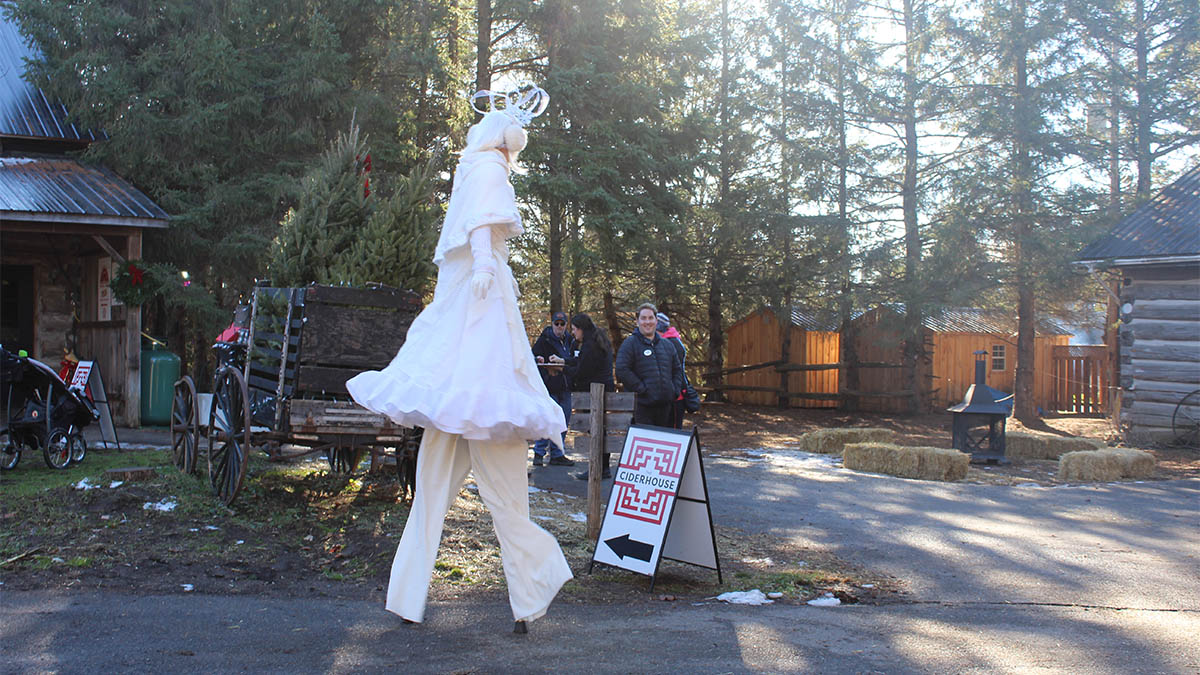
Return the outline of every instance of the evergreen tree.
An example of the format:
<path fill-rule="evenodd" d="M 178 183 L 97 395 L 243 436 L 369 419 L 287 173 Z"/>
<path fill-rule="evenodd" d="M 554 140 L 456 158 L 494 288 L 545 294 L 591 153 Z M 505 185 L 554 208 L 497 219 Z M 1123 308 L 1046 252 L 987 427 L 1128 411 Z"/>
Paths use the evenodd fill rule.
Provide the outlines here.
<path fill-rule="evenodd" d="M 306 178 L 298 205 L 290 210 L 282 222 L 268 269 L 273 283 L 278 286 L 302 286 L 310 283 L 360 285 L 374 282 L 423 292 L 435 270 L 431 261 L 436 240 L 436 220 L 441 211 L 432 200 L 432 164 L 421 165 L 399 181 L 391 198 L 381 198 L 376 191 L 383 187 L 374 173 L 369 149 L 356 124 L 346 133 L 340 133 Z"/>

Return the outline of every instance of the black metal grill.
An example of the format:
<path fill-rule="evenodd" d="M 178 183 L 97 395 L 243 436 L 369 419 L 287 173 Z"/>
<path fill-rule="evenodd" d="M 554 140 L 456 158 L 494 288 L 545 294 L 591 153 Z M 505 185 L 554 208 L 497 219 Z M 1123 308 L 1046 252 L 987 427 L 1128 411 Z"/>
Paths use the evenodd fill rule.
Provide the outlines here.
<path fill-rule="evenodd" d="M 1012 395 L 986 386 L 985 351 L 975 351 L 975 383 L 969 387 L 962 402 L 947 409 L 953 413 L 953 447 L 971 455 L 972 463 L 1009 463 L 1005 456 L 1005 434 L 1006 420 L 1012 410 Z"/>

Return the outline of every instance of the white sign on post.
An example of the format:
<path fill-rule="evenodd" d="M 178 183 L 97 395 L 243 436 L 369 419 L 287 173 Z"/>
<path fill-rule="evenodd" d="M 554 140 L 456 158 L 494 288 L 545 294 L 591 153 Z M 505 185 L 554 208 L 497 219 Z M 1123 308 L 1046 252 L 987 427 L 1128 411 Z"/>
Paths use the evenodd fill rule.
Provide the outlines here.
<path fill-rule="evenodd" d="M 637 425 L 629 428 L 591 563 L 602 563 L 653 577 L 651 585 L 663 558 L 714 569 L 721 576 L 697 432 Z"/>
<path fill-rule="evenodd" d="M 120 447 L 99 368 L 93 361 L 79 361 L 76 367 L 69 384 L 69 388 L 82 390 L 84 394 L 96 407 L 100 414 L 101 438 L 106 450 L 110 441 L 120 450 Z"/>

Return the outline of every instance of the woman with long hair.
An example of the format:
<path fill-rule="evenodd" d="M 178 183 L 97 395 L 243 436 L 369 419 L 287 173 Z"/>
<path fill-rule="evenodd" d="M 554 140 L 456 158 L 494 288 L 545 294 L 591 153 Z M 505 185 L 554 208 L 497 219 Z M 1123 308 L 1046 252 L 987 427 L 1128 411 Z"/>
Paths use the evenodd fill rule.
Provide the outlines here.
<path fill-rule="evenodd" d="M 573 391 L 589 392 L 591 383 L 599 383 L 605 385 L 605 391 L 610 392 L 615 390 L 613 375 L 613 356 L 611 344 L 605 332 L 597 328 L 588 314 L 579 312 L 571 320 L 571 329 L 578 346 L 573 364 L 576 368 L 573 381 Z"/>
<path fill-rule="evenodd" d="M 613 352 L 611 344 L 605 332 L 597 328 L 591 318 L 586 313 L 578 313 L 571 320 L 570 325 L 578 347 L 573 360 L 567 362 L 576 368 L 573 383 L 573 391 L 584 392 L 589 391 L 593 383 L 603 384 L 606 392 L 615 391 L 613 372 Z M 605 452 L 602 461 L 602 478 L 610 478 L 610 454 Z M 588 476 L 587 471 L 574 474 L 577 479 L 586 480 Z"/>

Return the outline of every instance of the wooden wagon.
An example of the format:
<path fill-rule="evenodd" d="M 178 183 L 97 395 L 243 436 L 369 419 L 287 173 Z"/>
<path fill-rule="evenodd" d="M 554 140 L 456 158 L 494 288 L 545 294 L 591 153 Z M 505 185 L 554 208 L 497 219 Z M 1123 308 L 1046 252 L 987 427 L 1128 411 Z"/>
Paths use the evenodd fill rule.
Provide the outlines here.
<path fill-rule="evenodd" d="M 183 472 L 195 473 L 201 439 L 207 439 L 207 474 L 215 494 L 227 505 L 234 501 L 242 485 L 251 447 L 262 447 L 271 460 L 284 461 L 320 452 L 326 453 L 332 471 L 349 473 L 358 467 L 365 453 L 371 453 L 372 468 L 385 456 L 394 456 L 401 480 L 410 489 L 421 430 L 402 427 L 353 403 L 346 389 L 346 380 L 365 370 L 380 370 L 389 363 L 403 343 L 411 321 L 421 309 L 420 297 L 410 291 L 381 287 L 365 289 L 316 285 L 302 288 L 254 288 L 249 321 L 239 341 L 214 345 L 221 363 L 214 376 L 211 401 L 202 402 L 191 377 L 184 376 L 175 385 L 171 430 L 174 462 Z"/>

